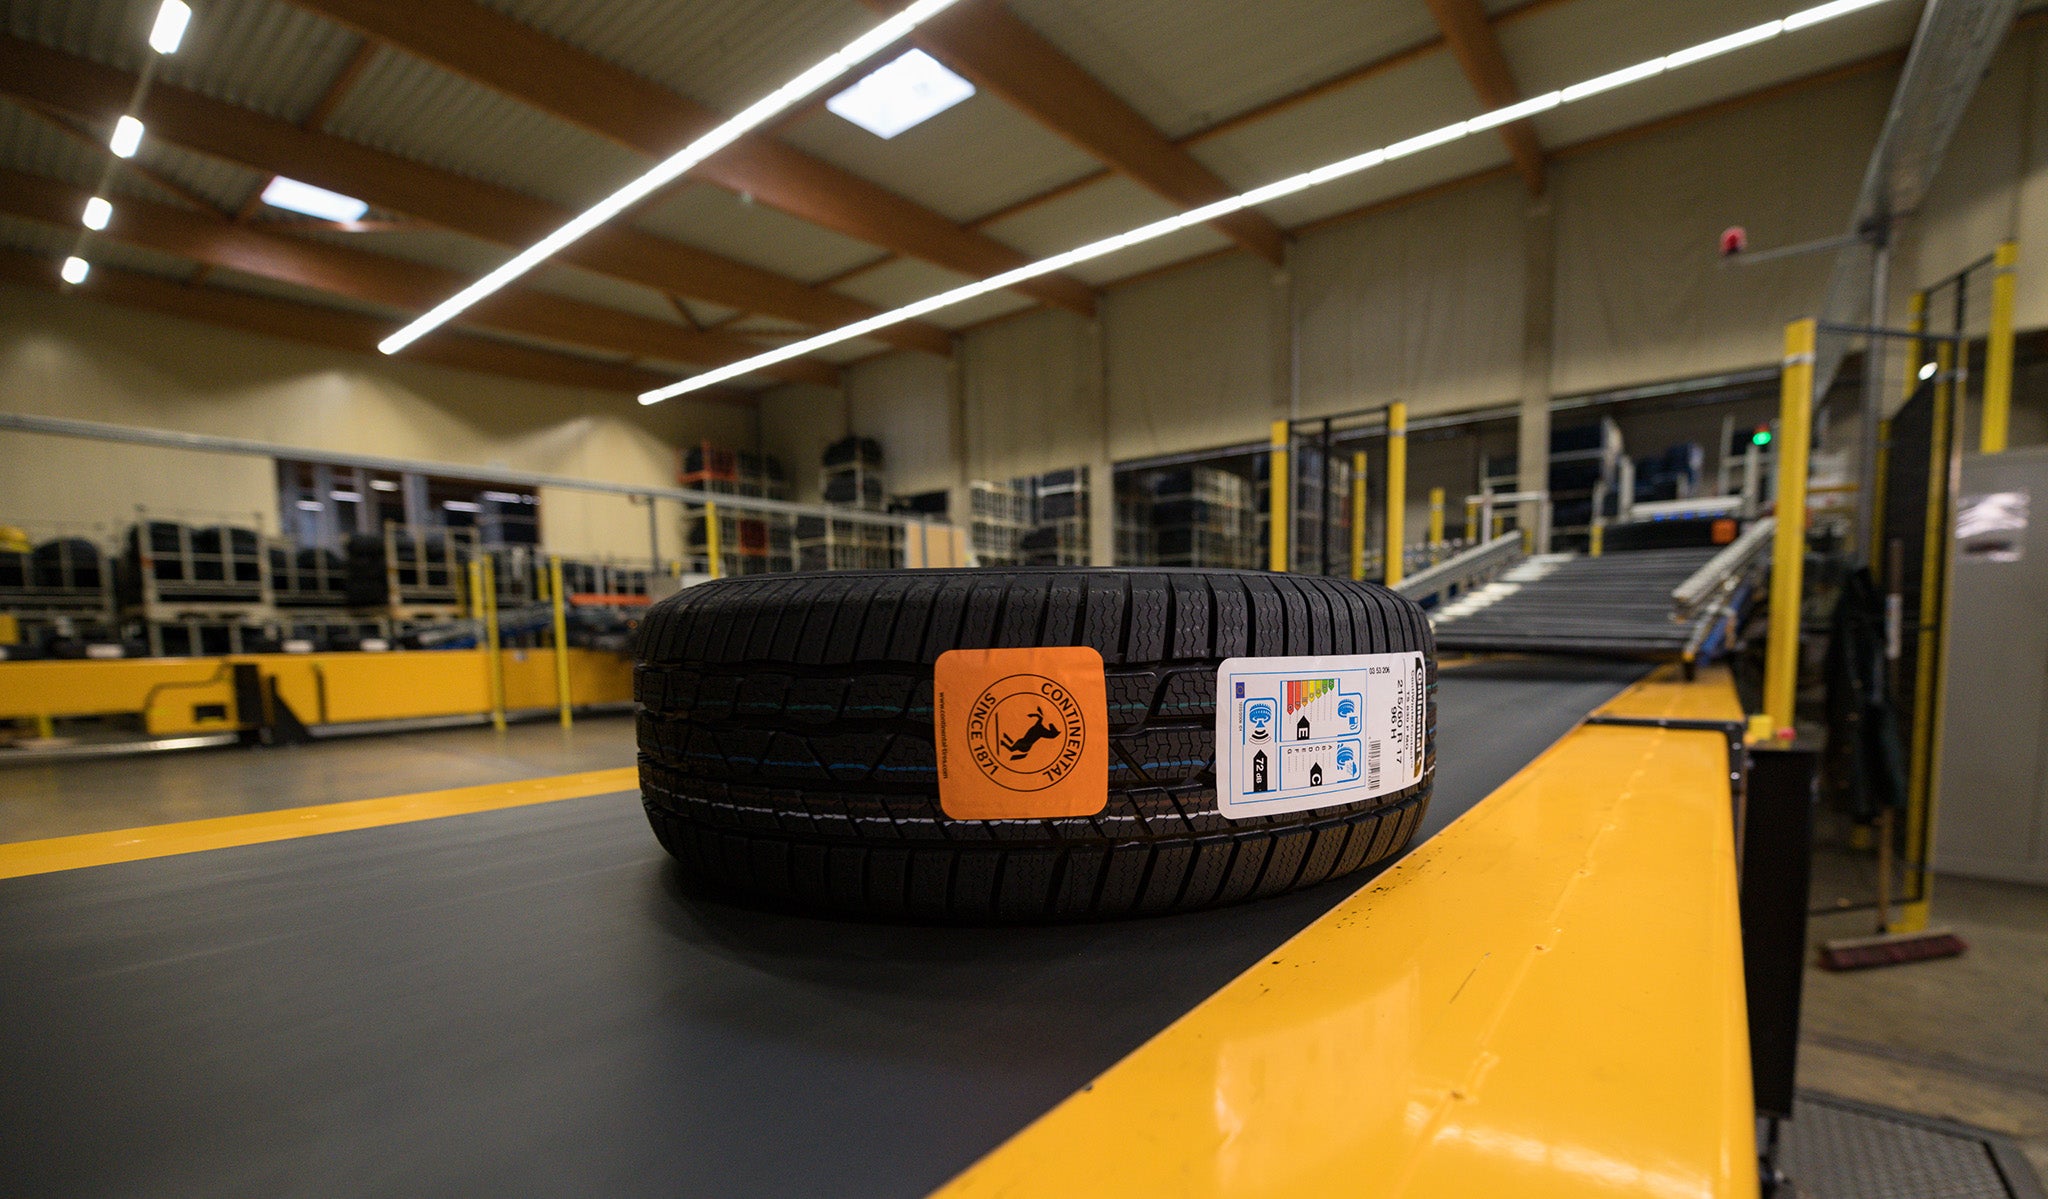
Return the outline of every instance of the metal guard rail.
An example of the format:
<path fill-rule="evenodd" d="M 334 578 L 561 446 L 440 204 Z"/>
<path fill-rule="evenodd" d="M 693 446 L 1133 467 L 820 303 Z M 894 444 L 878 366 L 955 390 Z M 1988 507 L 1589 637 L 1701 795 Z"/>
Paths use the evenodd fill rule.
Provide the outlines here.
<path fill-rule="evenodd" d="M 1423 570 L 1396 583 L 1390 590 L 1419 603 L 1470 583 L 1486 574 L 1503 568 L 1520 557 L 1522 550 L 1522 533 L 1516 529 L 1473 547 L 1441 563 Z"/>
<path fill-rule="evenodd" d="M 1775 526 L 1775 517 L 1765 517 L 1755 521 L 1738 537 L 1671 592 L 1676 611 L 1682 614 L 1694 612 L 1701 605 L 1719 595 L 1729 581 L 1743 572 L 1771 547 Z"/>

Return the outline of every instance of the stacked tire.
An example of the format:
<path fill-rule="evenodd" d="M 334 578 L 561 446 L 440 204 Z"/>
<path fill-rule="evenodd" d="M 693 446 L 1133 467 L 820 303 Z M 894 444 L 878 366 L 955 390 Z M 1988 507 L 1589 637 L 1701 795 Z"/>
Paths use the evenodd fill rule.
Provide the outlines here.
<path fill-rule="evenodd" d="M 635 677 L 643 802 L 655 834 L 695 884 L 762 902 L 871 916 L 968 922 L 1080 919 L 1187 911 L 1283 893 L 1358 871 L 1398 854 L 1412 838 L 1426 808 L 1435 771 L 1436 665 L 1428 623 L 1416 605 L 1376 586 L 1323 577 L 1196 569 L 1049 569 L 857 572 L 736 578 L 692 587 L 653 607 L 643 625 Z M 1216 810 L 1214 734 L 1217 668 L 1226 658 L 1373 654 L 1418 651 L 1428 659 L 1423 768 L 1417 784 L 1369 800 L 1287 814 L 1230 820 Z M 934 664 L 946 650 L 1090 646 L 1103 658 L 1110 729 L 1108 800 L 1098 815 L 1041 819 L 955 820 L 940 804 L 932 707 Z"/>

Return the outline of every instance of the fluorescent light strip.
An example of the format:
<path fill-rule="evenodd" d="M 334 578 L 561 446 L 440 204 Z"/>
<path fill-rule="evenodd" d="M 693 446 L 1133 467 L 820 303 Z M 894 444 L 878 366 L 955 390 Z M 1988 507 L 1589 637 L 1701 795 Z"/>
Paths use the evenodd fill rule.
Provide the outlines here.
<path fill-rule="evenodd" d="M 137 151 L 145 131 L 144 125 L 135 117 L 123 114 L 119 117 L 109 143 L 110 150 L 115 157 L 125 159 L 132 157 Z"/>
<path fill-rule="evenodd" d="M 919 0 L 701 137 L 460 292 L 379 343 L 381 352 L 392 355 L 519 277 L 710 157 L 870 58 L 924 22 L 955 4 L 958 0 Z"/>
<path fill-rule="evenodd" d="M 101 196 L 94 196 L 89 199 L 84 207 L 81 219 L 86 228 L 95 231 L 100 231 L 106 228 L 112 216 L 112 205 Z"/>
<path fill-rule="evenodd" d="M 755 356 L 707 371 L 639 395 L 640 404 L 651 404 L 726 382 L 1029 280 L 1108 255 L 1229 214 L 1355 174 L 1403 156 L 1633 83 L 1801 28 L 1805 28 L 1888 0 L 1836 0 L 1830 3 L 1630 67 L 1336 162 L 1046 258 Z"/>
<path fill-rule="evenodd" d="M 66 258 L 60 269 L 60 276 L 65 283 L 74 285 L 81 284 L 90 274 L 90 264 L 84 259 L 75 255 Z"/>
<path fill-rule="evenodd" d="M 148 39 L 150 45 L 157 53 L 166 55 L 174 53 L 180 46 L 192 14 L 191 8 L 181 0 L 163 0 Z"/>

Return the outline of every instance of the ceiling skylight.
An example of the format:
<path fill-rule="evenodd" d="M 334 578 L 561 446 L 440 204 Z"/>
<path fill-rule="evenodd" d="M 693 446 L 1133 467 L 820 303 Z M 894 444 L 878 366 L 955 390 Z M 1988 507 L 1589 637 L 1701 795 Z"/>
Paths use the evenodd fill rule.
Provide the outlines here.
<path fill-rule="evenodd" d="M 282 176 L 276 176 L 266 185 L 261 198 L 265 203 L 275 207 L 325 220 L 347 223 L 361 219 L 368 211 L 368 204 L 364 201 Z"/>
<path fill-rule="evenodd" d="M 892 138 L 973 96 L 976 90 L 970 82 L 951 71 L 923 51 L 913 48 L 826 101 L 829 111 L 885 140 Z"/>

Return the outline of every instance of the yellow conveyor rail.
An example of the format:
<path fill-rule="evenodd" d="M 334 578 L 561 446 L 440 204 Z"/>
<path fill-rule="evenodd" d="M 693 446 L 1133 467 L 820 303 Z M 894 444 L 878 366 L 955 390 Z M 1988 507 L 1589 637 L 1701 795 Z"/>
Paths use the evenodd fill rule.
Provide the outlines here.
<path fill-rule="evenodd" d="M 1721 731 L 1590 723 L 1576 729 L 1467 814 L 938 1192 L 941 1196 L 1384 1196 L 1423 1197 L 1755 1196 L 1757 1179 L 1727 738 Z M 1659 675 L 1608 707 L 1609 716 L 1691 720 L 1741 713 L 1723 674 L 1688 686 Z"/>
<path fill-rule="evenodd" d="M 0 720 L 139 714 L 148 733 L 160 736 L 229 730 L 247 722 L 237 718 L 230 666 L 254 663 L 263 679 L 276 678 L 278 694 L 308 726 L 490 714 L 492 699 L 487 650 L 473 649 L 377 653 L 259 654 L 201 658 L 126 659 L 99 661 L 33 661 L 0 663 Z M 570 648 L 567 659 L 569 692 L 574 706 L 628 702 L 632 699 L 631 662 L 618 654 Z M 557 709 L 559 684 L 553 649 L 501 650 L 506 709 Z"/>

